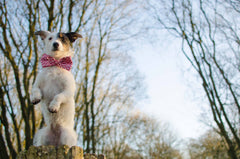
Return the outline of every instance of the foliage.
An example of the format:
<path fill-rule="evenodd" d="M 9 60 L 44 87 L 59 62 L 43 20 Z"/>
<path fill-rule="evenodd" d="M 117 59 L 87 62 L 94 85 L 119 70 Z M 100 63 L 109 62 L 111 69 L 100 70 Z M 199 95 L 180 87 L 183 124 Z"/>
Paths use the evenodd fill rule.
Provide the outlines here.
<path fill-rule="evenodd" d="M 134 111 L 126 115 L 122 122 L 115 124 L 110 133 L 104 140 L 105 144 L 104 149 L 105 149 L 104 153 L 110 158 L 123 159 L 127 158 L 146 159 L 154 159 L 152 158 L 160 159 L 164 158 L 165 159 L 173 159 L 171 158 L 181 159 L 181 154 L 177 148 L 180 142 L 175 135 L 171 130 L 168 124 L 159 122 L 156 119 L 149 117 L 142 113 Z"/>
<path fill-rule="evenodd" d="M 190 158 L 195 159 L 202 159 L 206 158 L 213 159 L 229 158 L 225 142 L 224 141 L 219 134 L 218 134 L 212 130 L 210 131 L 209 131 L 203 135 L 198 140 L 192 139 L 188 145 L 188 149 L 190 156 Z"/>

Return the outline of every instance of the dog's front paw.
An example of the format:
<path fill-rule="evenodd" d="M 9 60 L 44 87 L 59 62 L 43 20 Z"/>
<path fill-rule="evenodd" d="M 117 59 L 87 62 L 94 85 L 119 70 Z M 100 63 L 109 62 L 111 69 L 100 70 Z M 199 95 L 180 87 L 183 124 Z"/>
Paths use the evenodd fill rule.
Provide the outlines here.
<path fill-rule="evenodd" d="M 58 109 L 54 108 L 48 108 L 48 111 L 51 113 L 57 113 L 58 111 Z"/>
<path fill-rule="evenodd" d="M 30 97 L 31 99 L 31 103 L 34 105 L 38 104 L 41 100 L 41 91 L 39 89 L 35 88 L 33 88 L 32 93 Z"/>
<path fill-rule="evenodd" d="M 60 107 L 60 104 L 58 104 L 53 101 L 52 101 L 49 106 L 48 111 L 49 109 L 49 112 L 53 113 L 57 113 Z"/>
<path fill-rule="evenodd" d="M 41 100 L 39 99 L 33 99 L 35 100 L 31 100 L 31 103 L 34 105 L 38 104 Z"/>

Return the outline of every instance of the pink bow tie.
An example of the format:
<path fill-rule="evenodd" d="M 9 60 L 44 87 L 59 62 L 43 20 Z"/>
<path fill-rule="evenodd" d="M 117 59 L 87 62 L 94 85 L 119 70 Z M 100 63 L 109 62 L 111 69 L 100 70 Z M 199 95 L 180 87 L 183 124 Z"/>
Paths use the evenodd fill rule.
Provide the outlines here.
<path fill-rule="evenodd" d="M 54 58 L 49 55 L 45 54 L 43 54 L 42 58 L 41 56 L 41 61 L 40 59 L 43 68 L 48 67 L 54 66 L 58 66 L 59 67 L 67 70 L 70 71 L 72 67 L 72 60 L 70 56 L 64 57 L 58 60 Z"/>

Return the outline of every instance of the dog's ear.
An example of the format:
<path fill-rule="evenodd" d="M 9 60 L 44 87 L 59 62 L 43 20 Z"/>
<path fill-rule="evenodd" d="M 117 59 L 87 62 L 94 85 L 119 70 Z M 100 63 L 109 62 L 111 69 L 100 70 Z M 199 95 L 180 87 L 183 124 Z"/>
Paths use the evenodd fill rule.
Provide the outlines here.
<path fill-rule="evenodd" d="M 71 43 L 72 43 L 79 38 L 83 38 L 81 37 L 83 36 L 75 32 L 68 32 L 70 33 L 65 33 L 65 34 L 69 39 Z"/>
<path fill-rule="evenodd" d="M 48 31 L 39 31 L 35 32 L 35 35 L 40 35 L 41 39 L 44 40 L 50 32 Z"/>

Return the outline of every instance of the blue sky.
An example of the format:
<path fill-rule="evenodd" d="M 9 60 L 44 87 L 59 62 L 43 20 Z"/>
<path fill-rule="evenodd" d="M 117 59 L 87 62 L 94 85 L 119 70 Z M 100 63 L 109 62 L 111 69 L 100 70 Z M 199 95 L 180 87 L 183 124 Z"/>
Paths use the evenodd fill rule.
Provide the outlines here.
<path fill-rule="evenodd" d="M 153 116 L 161 121 L 169 123 L 171 127 L 177 136 L 183 139 L 190 138 L 196 138 L 203 134 L 207 127 L 200 121 L 200 116 L 202 109 L 201 101 L 195 97 L 193 92 L 197 90 L 196 94 L 201 96 L 202 90 L 196 89 L 201 86 L 196 84 L 196 88 L 190 88 L 191 84 L 189 81 L 193 81 L 195 79 L 188 79 L 194 76 L 194 72 L 189 71 L 189 65 L 181 52 L 181 48 L 179 40 L 173 40 L 165 41 L 163 39 L 158 42 L 153 44 L 151 44 L 148 42 L 137 46 L 132 54 L 139 70 L 145 77 L 145 82 L 147 86 L 147 93 L 148 99 L 140 102 L 138 108 L 149 115 Z"/>

